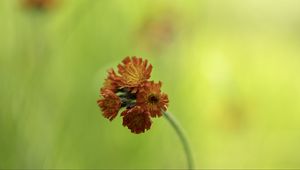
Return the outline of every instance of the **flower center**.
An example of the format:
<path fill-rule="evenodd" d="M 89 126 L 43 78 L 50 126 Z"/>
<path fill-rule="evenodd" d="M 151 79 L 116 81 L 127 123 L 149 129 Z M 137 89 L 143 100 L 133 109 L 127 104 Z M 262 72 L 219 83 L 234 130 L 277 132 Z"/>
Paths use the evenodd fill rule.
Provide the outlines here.
<path fill-rule="evenodd" d="M 123 75 L 125 79 L 126 82 L 132 85 L 136 85 L 141 83 L 140 82 L 144 81 L 143 70 L 140 68 L 133 65 L 129 65 L 127 69 L 124 75 Z"/>
<path fill-rule="evenodd" d="M 156 95 L 152 94 L 148 96 L 148 99 L 149 103 L 154 104 L 158 103 L 159 101 L 159 99 Z"/>

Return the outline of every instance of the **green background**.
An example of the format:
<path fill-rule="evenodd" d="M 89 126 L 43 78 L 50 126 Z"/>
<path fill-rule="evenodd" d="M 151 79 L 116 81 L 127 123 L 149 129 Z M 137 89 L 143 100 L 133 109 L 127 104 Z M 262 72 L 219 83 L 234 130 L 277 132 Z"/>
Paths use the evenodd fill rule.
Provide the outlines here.
<path fill-rule="evenodd" d="M 164 118 L 154 118 L 151 129 L 143 134 L 133 134 L 123 126 L 121 117 L 110 122 L 102 116 L 96 102 L 99 90 L 106 75 L 106 70 L 117 65 L 126 56 L 142 56 L 153 64 L 152 79 L 163 82 L 163 91 L 169 95 L 170 103 L 169 111 L 173 113 L 181 123 L 187 134 L 193 150 L 197 168 L 300 168 L 300 27 L 300 0 L 192 0 L 188 1 L 168 0 L 65 0 L 53 8 L 45 10 L 24 9 L 19 0 L 0 0 L 0 168 L 128 168 L 186 168 L 186 161 L 181 144 L 173 130 Z"/>

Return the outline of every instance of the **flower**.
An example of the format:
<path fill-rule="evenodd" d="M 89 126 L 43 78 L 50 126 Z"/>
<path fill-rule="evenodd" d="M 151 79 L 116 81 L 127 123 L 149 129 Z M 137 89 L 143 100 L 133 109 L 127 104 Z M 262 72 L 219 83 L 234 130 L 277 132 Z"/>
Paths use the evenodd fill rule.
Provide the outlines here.
<path fill-rule="evenodd" d="M 145 132 L 145 130 L 149 130 L 151 126 L 151 122 L 150 118 L 149 113 L 144 111 L 140 106 L 136 106 L 134 107 L 126 110 L 122 112 L 123 120 L 123 126 L 127 126 L 131 131 L 133 133 L 139 134 L 140 133 Z"/>
<path fill-rule="evenodd" d="M 167 110 L 168 102 L 169 102 L 167 94 L 161 93 L 161 87 L 162 83 L 161 82 L 157 83 L 155 83 L 152 81 L 150 82 L 146 82 L 143 89 L 137 95 L 137 104 L 145 109 L 150 113 L 151 117 L 158 117 L 162 116 L 162 111 L 166 111 Z"/>
<path fill-rule="evenodd" d="M 97 101 L 98 105 L 101 109 L 103 112 L 103 116 L 107 118 L 111 121 L 112 120 L 116 117 L 118 112 L 121 107 L 121 101 L 119 97 L 112 91 L 108 89 L 105 89 L 101 91 L 101 94 L 103 97 L 104 98 Z"/>
<path fill-rule="evenodd" d="M 157 10 L 158 14 L 156 15 L 145 16 L 145 19 L 142 21 L 140 26 L 138 26 L 138 30 L 136 32 L 136 42 L 137 48 L 141 48 L 152 53 L 161 54 L 170 47 L 171 43 L 175 41 L 178 36 L 178 23 L 180 23 L 180 17 L 178 14 L 177 10 L 173 8 L 166 8 L 168 9 Z"/>
<path fill-rule="evenodd" d="M 162 111 L 166 111 L 168 104 L 168 99 L 167 95 L 161 92 L 161 82 L 155 83 L 152 81 L 148 81 L 152 70 L 152 66 L 150 63 L 148 66 L 148 61 L 141 58 L 133 57 L 126 57 L 118 67 L 118 74 L 112 69 L 108 70 L 108 75 L 104 83 L 102 88 L 100 88 L 100 95 L 103 97 L 97 101 L 98 105 L 101 109 L 105 118 L 112 120 L 117 116 L 121 108 L 124 111 L 120 114 L 123 118 L 123 125 L 129 128 L 132 133 L 139 134 L 144 132 L 150 129 L 152 122 L 150 117 L 158 117 L 162 116 Z"/>
<path fill-rule="evenodd" d="M 113 81 L 111 81 L 111 80 L 107 78 L 107 80 L 106 78 L 103 84 L 103 86 L 100 90 L 100 94 L 102 90 L 103 92 L 105 89 L 110 90 L 114 92 L 116 89 L 116 88 L 113 83 Z"/>
<path fill-rule="evenodd" d="M 144 82 L 150 78 L 150 76 L 152 69 L 152 64 L 148 65 L 148 61 L 141 58 L 138 58 L 134 56 L 135 57 L 126 57 L 122 62 L 122 64 L 119 64 L 118 67 L 118 72 L 121 76 L 117 78 L 119 82 L 118 81 L 119 86 L 124 87 L 132 88 L 132 92 L 135 93 L 137 92 L 139 86 L 143 85 Z"/>
<path fill-rule="evenodd" d="M 118 78 L 114 70 L 113 69 L 109 69 L 111 70 L 108 70 L 108 76 L 105 80 L 103 86 L 100 90 L 100 92 L 106 89 L 110 90 L 114 92 L 116 92 L 116 91 L 118 87 L 118 84 L 117 86 L 116 82 Z"/>
<path fill-rule="evenodd" d="M 24 7 L 28 8 L 32 8 L 36 9 L 43 10 L 51 8 L 56 4 L 56 0 L 23 0 Z"/>

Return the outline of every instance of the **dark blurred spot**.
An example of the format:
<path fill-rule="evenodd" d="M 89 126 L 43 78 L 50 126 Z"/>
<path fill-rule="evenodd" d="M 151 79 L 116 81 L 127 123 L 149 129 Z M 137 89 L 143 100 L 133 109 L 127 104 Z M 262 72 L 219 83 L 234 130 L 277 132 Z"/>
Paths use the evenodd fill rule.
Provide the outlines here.
<path fill-rule="evenodd" d="M 159 98 L 155 95 L 151 94 L 153 95 L 151 95 L 148 97 L 148 101 L 152 104 L 155 104 L 159 102 Z"/>
<path fill-rule="evenodd" d="M 57 7 L 58 1 L 60 0 L 20 0 L 22 1 L 22 5 L 25 9 L 29 10 L 42 11 L 47 11 L 52 9 L 56 7 Z"/>
<path fill-rule="evenodd" d="M 239 131 L 243 129 L 246 126 L 247 122 L 247 114 L 246 116 L 247 111 L 246 107 L 241 103 L 237 102 L 228 102 L 223 108 L 221 115 L 221 127 L 225 130 L 234 132 L 235 131 Z"/>
<path fill-rule="evenodd" d="M 173 42 L 176 36 L 178 20 L 176 13 L 170 10 L 166 10 L 155 16 L 150 16 L 145 19 L 142 23 L 138 29 L 137 34 L 137 43 L 140 49 L 141 48 L 151 52 L 160 52 L 164 50 L 171 42 Z"/>

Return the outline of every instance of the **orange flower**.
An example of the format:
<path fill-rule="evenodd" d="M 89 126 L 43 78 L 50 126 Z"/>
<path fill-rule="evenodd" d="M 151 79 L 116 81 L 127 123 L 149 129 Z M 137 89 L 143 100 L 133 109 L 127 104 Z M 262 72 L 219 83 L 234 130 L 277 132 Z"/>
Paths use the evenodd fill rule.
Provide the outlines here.
<path fill-rule="evenodd" d="M 118 76 L 114 70 L 115 69 L 110 69 L 106 72 L 108 72 L 108 78 L 106 79 L 112 80 L 110 81 L 114 83 L 114 85 L 116 85 L 119 83 L 116 83 L 120 81 L 120 76 Z"/>
<path fill-rule="evenodd" d="M 117 79 L 119 79 L 119 85 L 123 88 L 131 88 L 133 93 L 136 93 L 138 89 L 139 86 L 143 85 L 143 83 L 149 79 L 152 70 L 152 66 L 150 63 L 148 66 L 148 61 L 141 58 L 138 58 L 134 56 L 135 57 L 126 57 L 122 62 L 122 64 L 119 64 L 118 67 L 118 72 L 121 76 Z"/>
<path fill-rule="evenodd" d="M 152 82 L 148 82 L 152 70 L 152 66 L 150 63 L 148 66 L 148 61 L 141 58 L 133 57 L 126 57 L 118 67 L 118 71 L 119 75 L 112 69 L 109 70 L 103 86 L 100 90 L 100 93 L 103 98 L 97 101 L 98 105 L 101 109 L 104 117 L 108 118 L 109 120 L 113 120 L 117 115 L 120 109 L 125 109 L 121 114 L 123 117 L 123 126 L 127 126 L 132 132 L 138 134 L 150 129 L 151 125 L 151 117 L 158 117 L 162 115 L 162 111 L 166 111 L 168 103 L 168 98 L 166 94 L 161 93 L 161 82 L 157 83 Z"/>
<path fill-rule="evenodd" d="M 158 117 L 162 116 L 162 111 L 166 111 L 168 104 L 169 100 L 167 95 L 163 93 L 161 93 L 161 82 L 157 83 L 155 83 L 152 81 L 150 82 L 146 82 L 143 88 L 137 95 L 137 104 L 145 109 L 150 113 L 151 117 L 155 117 L 158 116 Z"/>
<path fill-rule="evenodd" d="M 113 69 L 109 69 L 111 70 L 108 70 L 108 76 L 105 80 L 103 86 L 100 90 L 101 91 L 106 90 L 104 89 L 108 89 L 114 92 L 116 92 L 118 88 L 118 85 L 116 83 L 118 79 L 118 77 Z"/>
<path fill-rule="evenodd" d="M 54 6 L 56 2 L 56 0 L 23 0 L 23 3 L 25 7 L 29 8 L 42 9 L 40 10 L 48 9 Z"/>
<path fill-rule="evenodd" d="M 140 133 L 145 132 L 145 130 L 149 130 L 151 126 L 151 122 L 149 114 L 139 106 L 135 106 L 135 107 L 126 110 L 122 112 L 123 120 L 123 126 L 127 126 L 131 131 L 133 133 L 139 134 Z"/>
<path fill-rule="evenodd" d="M 121 101 L 119 97 L 112 91 L 108 89 L 105 89 L 101 91 L 101 94 L 103 97 L 104 98 L 97 101 L 98 105 L 101 109 L 103 112 L 103 116 L 107 118 L 111 121 L 112 120 L 116 117 L 118 112 L 121 107 Z"/>
<path fill-rule="evenodd" d="M 103 84 L 103 86 L 100 90 L 100 94 L 102 90 L 103 91 L 106 89 L 110 90 L 114 92 L 115 92 L 116 88 L 116 86 L 114 86 L 112 81 L 111 80 L 107 78 L 107 80 L 106 78 Z"/>

